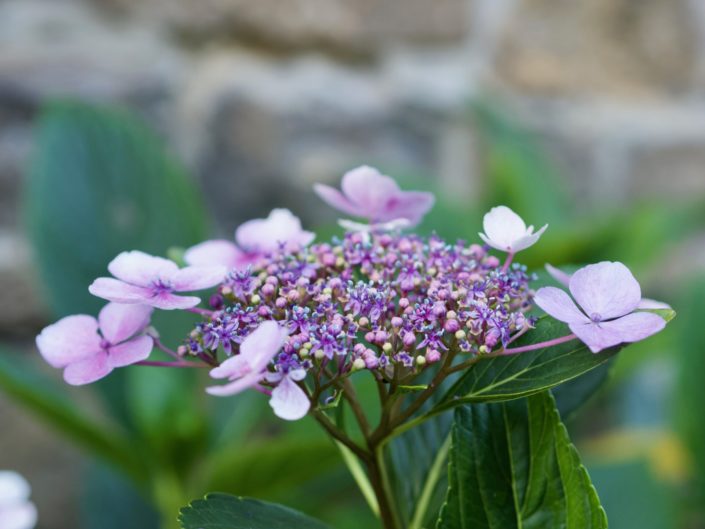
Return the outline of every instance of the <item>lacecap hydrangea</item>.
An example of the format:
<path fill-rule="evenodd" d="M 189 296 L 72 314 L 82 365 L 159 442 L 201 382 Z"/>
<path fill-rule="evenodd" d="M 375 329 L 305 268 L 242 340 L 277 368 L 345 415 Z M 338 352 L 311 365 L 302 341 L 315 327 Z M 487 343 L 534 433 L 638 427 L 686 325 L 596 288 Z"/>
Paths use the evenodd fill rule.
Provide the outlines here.
<path fill-rule="evenodd" d="M 651 301 L 642 299 L 639 284 L 624 264 L 605 262 L 587 266 L 571 276 L 550 268 L 557 279 L 567 285 L 577 305 L 566 292 L 551 286 L 532 291 L 533 275 L 513 260 L 516 253 L 537 243 L 547 226 L 536 231 L 507 206 L 494 207 L 484 218 L 481 244 L 446 240 L 438 236 L 421 237 L 410 231 L 433 206 L 434 198 L 430 193 L 401 190 L 394 180 L 365 165 L 343 175 L 341 190 L 319 184 L 314 189 L 327 204 L 363 221 L 341 220 L 345 233 L 327 242 L 314 242 L 314 234 L 303 229 L 299 220 L 289 210 L 275 209 L 268 218 L 249 221 L 238 228 L 234 240 L 209 240 L 185 251 L 183 269 L 174 262 L 135 251 L 121 253 L 107 267 L 113 277 L 98 278 L 90 287 L 90 292 L 110 302 L 96 319 L 88 315 L 69 316 L 44 329 L 36 341 L 41 353 L 52 366 L 63 368 L 66 381 L 73 384 L 89 383 L 108 374 L 112 369 L 132 364 L 166 367 L 206 367 L 217 382 L 206 389 L 215 396 L 230 396 L 250 388 L 267 395 L 276 416 L 294 421 L 337 398 L 351 373 L 367 371 L 381 387 L 401 388 L 413 385 L 426 370 L 455 372 L 480 355 L 510 355 L 578 339 L 596 353 L 613 345 L 640 340 L 661 330 L 666 322 L 655 313 L 642 311 Z M 153 309 L 197 312 L 201 320 L 175 349 L 164 345 L 148 323 Z M 528 314 L 535 304 L 553 317 L 568 324 L 571 333 L 547 342 L 512 348 L 512 342 L 533 328 L 536 320 Z M 153 347 L 173 357 L 170 361 L 148 360 Z M 200 297 L 187 293 L 212 288 L 205 308 Z"/>

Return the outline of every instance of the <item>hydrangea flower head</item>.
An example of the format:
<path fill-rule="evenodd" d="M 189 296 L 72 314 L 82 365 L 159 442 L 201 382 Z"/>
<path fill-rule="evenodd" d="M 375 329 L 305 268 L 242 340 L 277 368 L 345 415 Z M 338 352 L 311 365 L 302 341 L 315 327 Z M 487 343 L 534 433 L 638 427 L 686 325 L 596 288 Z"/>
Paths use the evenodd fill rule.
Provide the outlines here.
<path fill-rule="evenodd" d="M 617 262 L 602 262 L 581 268 L 570 277 L 569 289 L 577 304 L 564 291 L 554 287 L 543 287 L 536 292 L 534 302 L 551 316 L 568 324 L 572 332 L 595 353 L 618 344 L 639 341 L 663 329 L 666 323 L 664 319 L 655 314 L 647 312 L 634 312 L 638 307 L 641 300 L 641 291 L 640 286 L 627 267 Z"/>
<path fill-rule="evenodd" d="M 198 266 L 221 265 L 229 270 L 244 268 L 256 262 L 266 255 L 280 251 L 289 252 L 294 251 L 311 243 L 315 237 L 314 233 L 302 229 L 300 220 L 287 209 L 273 209 L 266 219 L 254 219 L 239 226 L 235 233 L 235 242 L 226 240 L 218 240 L 206 241 L 188 249 L 184 255 L 184 260 L 190 265 Z"/>
<path fill-rule="evenodd" d="M 37 522 L 37 510 L 33 503 L 29 500 L 31 489 L 28 483 L 22 476 L 15 472 L 11 471 L 0 471 L 0 528 L 5 529 L 33 529 Z"/>
<path fill-rule="evenodd" d="M 226 272 L 225 268 L 219 265 L 211 266 L 192 266 L 181 269 L 171 260 L 153 256 L 139 251 L 122 252 L 108 264 L 108 269 L 115 278 L 98 278 L 90 285 L 89 290 L 92 294 L 110 301 L 126 304 L 142 304 L 166 310 L 192 308 L 200 303 L 200 298 L 193 296 L 181 296 L 174 293 L 194 291 L 213 287 L 221 281 Z"/>
<path fill-rule="evenodd" d="M 115 368 L 126 366 L 146 359 L 150 355 L 153 345 L 153 339 L 149 336 L 141 334 L 149 324 L 153 308 L 143 305 L 132 305 L 109 303 L 101 310 L 97 319 L 87 315 L 76 315 L 68 316 L 45 328 L 36 338 L 36 344 L 41 354 L 52 367 L 64 369 L 64 378 L 69 384 L 78 385 L 88 384 L 106 376 Z"/>
<path fill-rule="evenodd" d="M 406 234 L 353 231 L 328 243 L 313 244 L 296 252 L 273 254 L 239 274 L 230 274 L 218 289 L 222 304 L 189 334 L 188 349 L 198 354 L 228 357 L 210 374 L 230 380 L 227 384 L 208 388 L 210 395 L 230 395 L 251 387 L 271 394 L 270 405 L 278 416 L 291 421 L 303 417 L 314 403 L 299 384 L 306 378 L 346 377 L 364 369 L 385 380 L 397 373 L 401 379 L 411 379 L 443 359 L 450 349 L 470 355 L 483 354 L 507 344 L 511 335 L 531 325 L 525 313 L 530 306 L 529 274 L 519 265 L 503 271 L 497 258 L 489 255 L 481 246 L 462 242 L 449 243 L 436 236 L 428 238 Z M 328 393 L 319 395 L 323 399 L 333 396 Z"/>
<path fill-rule="evenodd" d="M 342 192 L 327 185 L 317 184 L 314 188 L 317 194 L 326 202 L 333 207 L 349 215 L 365 218 L 374 224 L 387 222 L 399 219 L 406 219 L 410 225 L 416 225 L 431 208 L 435 200 L 433 194 L 427 192 L 409 191 L 402 191 L 393 179 L 380 173 L 377 169 L 367 166 L 361 166 L 346 173 L 342 179 Z"/>
<path fill-rule="evenodd" d="M 525 249 L 535 244 L 549 225 L 545 225 L 534 234 L 534 226 L 527 227 L 523 219 L 507 206 L 498 206 L 493 208 L 484 216 L 483 223 L 484 233 L 478 233 L 482 240 L 490 246 L 498 250 L 507 252 L 512 254 Z"/>

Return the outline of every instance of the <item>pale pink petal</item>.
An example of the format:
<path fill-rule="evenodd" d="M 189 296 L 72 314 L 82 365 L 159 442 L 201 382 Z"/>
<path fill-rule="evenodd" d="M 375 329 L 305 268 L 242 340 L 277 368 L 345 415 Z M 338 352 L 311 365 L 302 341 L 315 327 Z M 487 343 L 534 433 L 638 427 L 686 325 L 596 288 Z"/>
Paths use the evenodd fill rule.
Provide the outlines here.
<path fill-rule="evenodd" d="M 26 501 L 15 505 L 4 507 L 0 507 L 0 528 L 5 529 L 34 529 L 37 523 L 38 516 L 36 508 L 33 503 Z"/>
<path fill-rule="evenodd" d="M 627 315 L 612 321 L 586 324 L 569 324 L 571 330 L 595 353 L 607 348 L 623 343 L 630 343 L 642 340 L 662 330 L 666 324 L 664 319 L 653 313 L 640 312 Z"/>
<path fill-rule="evenodd" d="M 242 377 L 252 372 L 252 369 L 246 358 L 242 356 L 242 353 L 225 360 L 218 366 L 209 371 L 211 377 L 216 379 L 225 378 L 233 379 Z"/>
<path fill-rule="evenodd" d="M 89 287 L 89 292 L 93 295 L 101 298 L 120 303 L 146 303 L 146 301 L 151 295 L 151 291 L 146 288 L 139 286 L 135 286 L 116 279 L 104 277 L 96 279 Z"/>
<path fill-rule="evenodd" d="M 53 367 L 61 368 L 71 363 L 93 355 L 100 350 L 101 339 L 97 332 L 98 322 L 92 316 L 84 315 L 73 315 L 64 318 L 53 324 L 43 329 L 36 339 L 37 346 L 43 358 Z"/>
<path fill-rule="evenodd" d="M 637 304 L 637 309 L 646 310 L 669 310 L 673 308 L 670 305 L 664 302 L 659 301 L 647 298 L 642 298 L 638 305 Z"/>
<path fill-rule="evenodd" d="M 534 303 L 551 316 L 560 321 L 568 323 L 586 322 L 590 321 L 578 308 L 566 292 L 554 287 L 543 287 L 538 290 L 534 297 Z"/>
<path fill-rule="evenodd" d="M 4 506 L 17 504 L 29 499 L 31 492 L 31 487 L 25 478 L 16 472 L 7 470 L 0 471 L 0 509 Z"/>
<path fill-rule="evenodd" d="M 271 253 L 277 251 L 283 245 L 285 250 L 292 251 L 309 244 L 316 235 L 302 229 L 300 220 L 288 210 L 279 208 L 272 210 L 266 219 L 256 219 L 243 223 L 236 231 L 236 240 L 238 244 L 249 252 Z"/>
<path fill-rule="evenodd" d="M 548 226 L 546 223 L 540 230 L 535 233 L 528 234 L 518 239 L 512 243 L 511 248 L 511 252 L 518 252 L 528 248 L 536 243 L 547 228 Z"/>
<path fill-rule="evenodd" d="M 144 301 L 144 303 L 147 303 L 152 306 L 164 310 L 181 310 L 191 308 L 196 306 L 201 302 L 200 298 L 193 296 L 183 296 L 167 293 L 163 293 L 156 296 L 154 296 Z"/>
<path fill-rule="evenodd" d="M 211 386 L 206 388 L 206 392 L 211 395 L 218 396 L 229 396 L 237 394 L 258 384 L 263 378 L 263 373 L 252 372 L 228 384 L 217 386 Z"/>
<path fill-rule="evenodd" d="M 571 276 L 571 275 L 547 263 L 545 264 L 545 268 L 550 275 L 558 282 L 562 284 L 568 288 Z"/>
<path fill-rule="evenodd" d="M 327 185 L 319 184 L 314 185 L 314 190 L 319 197 L 331 206 L 349 215 L 362 217 L 365 216 L 366 210 L 348 200 L 340 191 Z"/>
<path fill-rule="evenodd" d="M 222 282 L 227 272 L 226 266 L 188 266 L 177 271 L 171 276 L 170 283 L 174 291 L 192 291 L 210 288 Z"/>
<path fill-rule="evenodd" d="M 522 218 L 509 208 L 505 206 L 498 206 L 493 208 L 484 216 L 483 221 L 484 234 L 480 234 L 483 240 L 492 247 L 505 251 L 510 251 L 514 242 L 527 235 L 527 228 L 525 223 Z"/>
<path fill-rule="evenodd" d="M 115 368 L 127 366 L 146 359 L 149 357 L 153 347 L 153 339 L 149 336 L 143 335 L 117 345 L 110 347 L 108 351 L 108 362 L 111 368 Z"/>
<path fill-rule="evenodd" d="M 381 221 L 386 212 L 387 205 L 390 199 L 396 196 L 401 191 L 393 179 L 380 173 L 377 169 L 367 166 L 361 166 L 344 174 L 341 186 L 343 192 L 347 198 L 364 212 L 364 216 L 376 222 Z"/>
<path fill-rule="evenodd" d="M 159 257 L 153 256 L 140 251 L 130 251 L 128 252 L 123 252 L 113 259 L 108 266 L 108 269 L 112 275 L 121 280 L 134 285 L 143 286 L 148 286 L 156 279 L 162 278 L 163 279 L 170 277 L 179 268 L 173 261 Z"/>
<path fill-rule="evenodd" d="M 149 324 L 153 308 L 147 305 L 125 304 L 110 302 L 100 312 L 98 318 L 101 333 L 106 340 L 113 344 L 116 344 L 125 340 L 144 330 Z"/>
<path fill-rule="evenodd" d="M 212 240 L 203 242 L 188 249 L 184 255 L 184 261 L 188 264 L 194 266 L 206 266 L 219 265 L 224 266 L 229 270 L 238 266 L 242 257 L 243 253 L 232 241 L 224 240 Z"/>
<path fill-rule="evenodd" d="M 64 371 L 64 380 L 71 385 L 82 385 L 94 382 L 106 376 L 112 371 L 112 367 L 109 365 L 107 352 L 101 351 L 94 355 L 83 360 L 69 364 Z"/>
<path fill-rule="evenodd" d="M 293 421 L 301 419 L 308 413 L 310 406 L 310 402 L 305 392 L 289 377 L 285 376 L 273 391 L 269 402 L 274 411 L 275 415 L 285 420 Z"/>
<path fill-rule="evenodd" d="M 247 336 L 240 346 L 240 355 L 250 366 L 252 371 L 259 372 L 263 371 L 272 359 L 279 351 L 283 345 L 288 335 L 287 331 L 276 322 L 269 320 L 262 323 L 251 333 Z"/>
<path fill-rule="evenodd" d="M 592 319 L 607 320 L 628 314 L 636 308 L 641 298 L 641 292 L 639 284 L 626 266 L 618 262 L 602 262 L 581 268 L 572 275 L 569 286 L 573 297 L 588 316 Z"/>
<path fill-rule="evenodd" d="M 378 215 L 377 221 L 384 222 L 399 219 L 407 219 L 411 225 L 415 225 L 419 223 L 423 217 L 433 207 L 435 200 L 434 194 L 427 192 L 419 192 L 413 191 L 409 192 L 399 191 L 396 195 L 390 198 L 385 205 L 383 213 Z"/>

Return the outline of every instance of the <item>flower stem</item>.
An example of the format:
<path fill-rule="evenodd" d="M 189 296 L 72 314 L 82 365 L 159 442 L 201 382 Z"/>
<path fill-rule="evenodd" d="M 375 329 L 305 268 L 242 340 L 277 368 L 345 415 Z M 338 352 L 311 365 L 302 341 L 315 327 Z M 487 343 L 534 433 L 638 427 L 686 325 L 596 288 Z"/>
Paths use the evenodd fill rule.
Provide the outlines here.
<path fill-rule="evenodd" d="M 512 262 L 515 254 L 512 252 L 508 253 L 508 254 L 504 264 L 501 270 L 502 273 L 505 273 L 508 269 Z"/>
<path fill-rule="evenodd" d="M 134 365 L 157 367 L 165 367 L 188 368 L 209 368 L 210 366 L 194 362 L 182 361 L 145 361 L 136 362 Z"/>
<path fill-rule="evenodd" d="M 500 350 L 496 355 L 510 355 L 549 347 L 570 341 L 576 339 L 576 335 L 571 333 L 571 334 L 565 336 L 542 342 L 520 347 Z"/>

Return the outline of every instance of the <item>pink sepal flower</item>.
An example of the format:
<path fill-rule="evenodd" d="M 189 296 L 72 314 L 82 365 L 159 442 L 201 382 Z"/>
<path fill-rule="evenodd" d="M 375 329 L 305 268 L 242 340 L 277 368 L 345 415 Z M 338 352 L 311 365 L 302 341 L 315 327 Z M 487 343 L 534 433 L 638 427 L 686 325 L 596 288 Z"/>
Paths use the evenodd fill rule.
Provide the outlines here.
<path fill-rule="evenodd" d="M 115 278 L 98 278 L 89 286 L 89 292 L 95 296 L 119 303 L 128 304 L 142 304 L 166 310 L 193 308 L 200 303 L 200 298 L 193 296 L 181 296 L 173 293 L 201 290 L 212 287 L 220 283 L 226 272 L 222 266 L 191 266 L 180 269 L 173 261 L 149 255 L 140 251 L 122 252 L 108 264 L 108 269 Z"/>
<path fill-rule="evenodd" d="M 308 397 L 301 387 L 296 384 L 296 382 L 304 379 L 307 372 L 303 369 L 295 369 L 285 374 L 277 373 L 269 373 L 267 379 L 271 382 L 278 382 L 278 384 L 273 390 L 269 404 L 277 416 L 285 420 L 294 421 L 303 418 L 308 412 L 310 408 L 310 402 Z"/>
<path fill-rule="evenodd" d="M 36 526 L 37 520 L 37 511 L 35 505 L 29 500 L 31 491 L 30 485 L 22 476 L 15 472 L 11 471 L 0 471 L 0 528 L 5 529 L 32 529 Z"/>
<path fill-rule="evenodd" d="M 405 219 L 412 225 L 418 224 L 426 213 L 431 209 L 435 201 L 433 193 L 413 191 L 402 191 L 393 179 L 380 173 L 377 169 L 367 166 L 362 166 L 348 172 L 343 176 L 341 186 L 342 192 L 328 185 L 318 184 L 314 186 L 315 192 L 327 203 L 333 207 L 349 215 L 366 218 L 373 224 L 384 223 L 400 219 Z"/>
<path fill-rule="evenodd" d="M 636 308 L 643 310 L 654 310 L 665 309 L 669 310 L 673 308 L 667 303 L 648 298 L 641 298 Z M 558 282 L 567 287 L 571 279 L 571 275 L 547 263 L 545 267 L 548 273 Z"/>
<path fill-rule="evenodd" d="M 641 300 L 640 286 L 626 266 L 617 262 L 602 262 L 582 268 L 573 274 L 569 282 L 569 289 L 577 305 L 566 292 L 554 287 L 544 287 L 538 290 L 534 298 L 535 303 L 547 313 L 560 321 L 567 323 L 572 332 L 595 353 L 612 346 L 639 341 L 660 331 L 665 327 L 666 321 L 656 314 L 647 312 L 634 312 L 638 307 Z"/>
<path fill-rule="evenodd" d="M 190 265 L 206 266 L 211 265 L 221 265 L 230 270 L 234 268 L 243 268 L 260 260 L 263 256 L 280 251 L 293 252 L 311 243 L 315 237 L 314 233 L 303 230 L 299 219 L 286 209 L 273 209 L 266 219 L 255 219 L 244 223 L 235 231 L 235 242 L 224 240 L 213 240 L 203 242 L 188 249 L 184 255 L 185 261 Z"/>
<path fill-rule="evenodd" d="M 149 358 L 153 345 L 153 338 L 141 334 L 149 324 L 152 308 L 144 305 L 129 305 L 114 303 L 109 303 L 101 310 L 97 319 L 88 315 L 74 315 L 66 317 L 47 327 L 36 337 L 36 344 L 43 358 L 53 367 L 64 369 L 64 378 L 67 383 L 74 385 L 88 384 L 106 376 L 115 368 L 126 366 Z"/>
<path fill-rule="evenodd" d="M 225 378 L 231 381 L 225 385 L 208 387 L 206 390 L 209 394 L 217 396 L 228 396 L 237 394 L 244 390 L 255 386 L 265 378 L 267 367 L 276 354 L 280 351 L 288 335 L 286 330 L 273 321 L 264 321 L 240 343 L 239 354 L 226 360 L 219 366 L 210 371 L 210 376 L 217 379 Z"/>
<path fill-rule="evenodd" d="M 495 249 L 513 254 L 529 247 L 536 243 L 547 227 L 547 224 L 534 233 L 534 226 L 527 227 L 523 219 L 508 207 L 502 205 L 493 208 L 484 216 L 483 223 L 484 233 L 478 233 L 484 242 Z"/>

